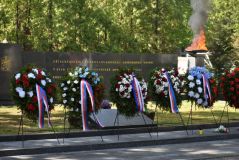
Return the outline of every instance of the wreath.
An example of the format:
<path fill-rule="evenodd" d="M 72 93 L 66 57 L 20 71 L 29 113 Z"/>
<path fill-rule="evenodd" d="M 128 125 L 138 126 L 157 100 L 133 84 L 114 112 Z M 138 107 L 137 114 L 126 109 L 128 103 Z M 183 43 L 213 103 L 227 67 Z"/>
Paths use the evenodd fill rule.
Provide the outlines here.
<path fill-rule="evenodd" d="M 212 106 L 215 101 L 217 94 L 218 96 L 218 91 L 216 82 L 213 77 L 213 74 L 210 72 L 204 67 L 195 67 L 188 71 L 188 72 L 186 75 L 186 95 L 187 99 L 193 103 L 194 101 L 196 105 L 199 106 L 207 108 Z"/>
<path fill-rule="evenodd" d="M 151 99 L 156 102 L 156 105 L 158 105 L 160 109 L 168 111 L 171 111 L 170 102 L 169 91 L 169 87 L 170 83 L 168 81 L 166 73 L 168 76 L 171 82 L 171 84 L 173 88 L 176 100 L 178 105 L 180 106 L 182 102 L 182 96 L 183 88 L 184 84 L 183 77 L 179 75 L 178 70 L 174 68 L 168 71 L 166 69 L 162 68 L 163 69 L 158 68 L 154 68 L 150 75 L 149 85 L 150 95 Z"/>
<path fill-rule="evenodd" d="M 36 121 L 38 117 L 38 103 L 36 91 L 36 84 L 38 84 L 46 93 L 49 107 L 49 111 L 53 109 L 54 107 L 55 100 L 56 96 L 56 85 L 52 79 L 47 73 L 46 70 L 29 65 L 22 68 L 21 68 L 19 72 L 15 74 L 11 81 L 11 93 L 14 101 L 18 107 L 18 109 L 22 111 L 24 115 L 31 120 Z"/>
<path fill-rule="evenodd" d="M 111 87 L 110 94 L 112 102 L 115 104 L 120 114 L 122 114 L 128 117 L 131 117 L 135 115 L 139 111 L 136 106 L 137 105 L 134 98 L 134 94 L 132 84 L 133 78 L 135 75 L 135 71 L 132 69 L 119 69 L 115 76 L 112 77 L 111 82 Z M 143 78 L 138 78 L 142 93 L 142 97 L 144 102 L 144 107 L 146 107 L 147 97 L 147 84 Z"/>
<path fill-rule="evenodd" d="M 104 99 L 104 92 L 105 88 L 103 83 L 102 82 L 102 77 L 101 77 L 95 72 L 88 69 L 90 68 L 83 66 L 79 66 L 81 67 L 77 67 L 70 72 L 62 78 L 60 85 L 61 99 L 61 105 L 62 103 L 66 109 L 67 107 L 69 116 L 68 120 L 71 126 L 77 127 L 81 127 L 81 93 L 80 84 L 82 80 L 86 80 L 91 86 L 93 91 L 95 106 L 95 111 L 97 112 L 103 99 Z M 87 96 L 87 112 L 88 114 L 92 112 L 93 112 L 89 96 Z"/>
<path fill-rule="evenodd" d="M 224 98 L 228 103 L 231 107 L 239 108 L 239 68 L 235 68 L 231 73 L 227 72 L 226 71 L 222 77 L 221 76 L 220 82 L 220 86 L 222 89 L 222 91 Z"/>

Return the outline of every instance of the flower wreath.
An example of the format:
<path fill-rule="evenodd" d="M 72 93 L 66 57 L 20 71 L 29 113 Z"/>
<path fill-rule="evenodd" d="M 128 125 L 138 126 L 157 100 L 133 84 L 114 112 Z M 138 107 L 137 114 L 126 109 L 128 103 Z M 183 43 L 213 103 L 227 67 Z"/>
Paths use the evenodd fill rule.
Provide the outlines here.
<path fill-rule="evenodd" d="M 44 69 L 34 67 L 30 65 L 29 65 L 22 68 L 21 68 L 19 72 L 15 74 L 11 81 L 11 93 L 14 101 L 18 107 L 18 109 L 22 110 L 24 115 L 28 118 L 34 121 L 36 121 L 38 116 L 38 103 L 36 91 L 36 84 L 38 84 L 41 88 L 45 90 L 47 96 L 49 108 L 49 110 L 53 110 L 55 101 L 56 93 L 56 85 L 51 78 Z"/>
<path fill-rule="evenodd" d="M 167 69 L 161 68 L 163 69 L 155 68 L 151 73 L 150 75 L 149 86 L 151 92 L 150 96 L 152 99 L 152 100 L 156 102 L 156 105 L 159 105 L 159 109 L 160 108 L 167 111 L 171 111 L 169 91 L 169 85 L 170 85 L 167 79 L 166 72 L 167 72 L 171 81 L 175 96 L 177 104 L 180 105 L 181 105 L 182 101 L 182 96 L 183 88 L 184 84 L 183 77 L 178 74 L 178 70 L 174 68 L 168 71 L 165 70 Z"/>
<path fill-rule="evenodd" d="M 116 104 L 117 110 L 118 108 L 119 113 L 123 114 L 128 117 L 134 116 L 139 111 L 136 106 L 137 105 L 134 98 L 134 93 L 132 85 L 133 77 L 135 76 L 134 73 L 135 73 L 133 69 L 119 69 L 119 71 L 116 75 L 112 77 L 111 82 L 111 87 L 110 94 L 112 102 Z M 147 84 L 144 79 L 140 78 L 139 79 L 139 84 L 141 88 L 142 94 L 142 99 L 144 102 L 144 104 L 146 104 L 147 100 Z M 144 105 L 145 108 L 146 105 Z"/>
<path fill-rule="evenodd" d="M 239 68 L 235 68 L 231 73 L 227 72 L 222 76 L 220 82 L 220 86 L 222 89 L 223 94 L 224 98 L 228 103 L 231 107 L 239 108 Z"/>
<path fill-rule="evenodd" d="M 213 78 L 213 74 L 208 71 L 205 67 L 195 67 L 188 71 L 188 72 L 186 75 L 186 88 L 187 94 L 186 92 L 187 99 L 191 101 L 196 103 L 196 105 L 201 106 L 207 108 L 213 105 L 213 104 L 218 93 L 216 82 Z"/>
<path fill-rule="evenodd" d="M 80 84 L 82 80 L 86 80 L 91 86 L 93 91 L 95 106 L 95 111 L 97 111 L 100 107 L 100 105 L 104 97 L 104 90 L 105 88 L 101 77 L 99 77 L 98 73 L 89 70 L 89 68 L 84 66 L 79 66 L 81 67 L 77 67 L 71 72 L 70 72 L 62 78 L 60 85 L 61 95 L 61 103 L 69 110 L 68 114 L 70 119 L 75 116 L 77 117 L 81 117 L 81 91 Z M 92 108 L 89 96 L 87 96 L 87 105 L 88 105 L 87 109 L 87 113 L 91 113 L 93 111 Z M 75 125 L 69 121 L 72 126 L 81 126 L 81 122 L 79 120 L 79 123 Z"/>

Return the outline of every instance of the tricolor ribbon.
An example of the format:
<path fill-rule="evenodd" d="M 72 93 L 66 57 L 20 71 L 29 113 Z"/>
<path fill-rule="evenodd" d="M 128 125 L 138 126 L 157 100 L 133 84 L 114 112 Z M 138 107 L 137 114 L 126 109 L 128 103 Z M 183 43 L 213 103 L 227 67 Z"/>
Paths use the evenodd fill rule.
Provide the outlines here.
<path fill-rule="evenodd" d="M 51 123 L 50 118 L 49 107 L 46 93 L 43 88 L 41 88 L 37 83 L 36 85 L 36 90 L 38 103 L 38 107 L 39 113 L 38 122 L 39 128 L 44 128 L 44 113 L 46 110 L 48 117 L 48 126 L 52 126 Z"/>
<path fill-rule="evenodd" d="M 170 101 L 170 105 L 172 113 L 178 113 L 179 111 L 177 104 L 177 103 L 173 87 L 171 81 L 170 77 L 169 76 L 168 72 L 165 72 L 165 75 L 168 82 L 168 88 Z"/>
<path fill-rule="evenodd" d="M 209 102 L 211 105 L 212 99 L 211 93 L 210 86 L 208 79 L 205 74 L 202 74 L 203 82 L 204 97 L 206 101 L 209 97 Z"/>
<path fill-rule="evenodd" d="M 103 127 L 103 126 L 95 115 L 95 108 L 94 97 L 93 90 L 91 86 L 87 81 L 83 79 L 80 84 L 81 90 L 81 109 L 82 117 L 83 131 L 89 130 L 88 125 L 88 114 L 87 107 L 88 109 L 87 104 L 87 94 L 89 95 L 90 101 L 91 103 L 93 116 L 95 117 L 96 122 L 99 126 Z"/>
<path fill-rule="evenodd" d="M 142 90 L 139 82 L 135 76 L 133 74 L 133 79 L 131 83 L 132 87 L 132 89 L 134 97 L 136 103 L 136 107 L 137 111 L 141 112 L 145 111 L 144 105 L 144 101 L 142 93 Z"/>

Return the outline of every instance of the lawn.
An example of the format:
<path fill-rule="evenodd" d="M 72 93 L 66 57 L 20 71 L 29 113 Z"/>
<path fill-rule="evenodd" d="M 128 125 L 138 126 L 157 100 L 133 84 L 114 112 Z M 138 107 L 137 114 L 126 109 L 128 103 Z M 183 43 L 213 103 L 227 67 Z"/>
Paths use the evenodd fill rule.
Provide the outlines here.
<path fill-rule="evenodd" d="M 0 135 L 7 134 L 17 134 L 18 130 L 20 116 L 20 112 L 18 111 L 16 106 L 0 106 Z M 197 108 L 193 107 L 193 115 L 192 124 L 200 124 L 215 123 L 211 113 L 211 109 L 207 109 Z M 158 122 L 159 126 L 163 126 L 182 125 L 181 121 L 178 115 L 163 111 L 158 110 Z M 51 119 L 55 129 L 58 132 L 63 130 L 64 118 L 64 114 L 63 107 L 59 106 L 55 106 L 55 110 L 52 111 L 52 115 Z M 45 128 L 40 130 L 36 124 L 24 118 L 24 132 L 30 133 L 34 133 L 51 132 L 51 128 L 48 128 L 46 120 L 45 123 Z M 226 103 L 222 101 L 219 101 L 214 104 L 214 106 L 212 110 L 217 120 L 218 120 L 222 113 L 222 111 Z M 184 101 L 180 109 L 183 118 L 186 123 L 187 121 L 191 104 L 186 101 Z M 229 117 L 231 122 L 239 121 L 239 112 L 233 108 L 229 108 Z M 151 110 L 154 110 L 155 106 L 153 103 L 149 103 L 147 107 Z M 227 116 L 223 116 L 222 122 L 227 122 Z M 155 121 L 157 121 L 157 116 L 155 116 Z"/>

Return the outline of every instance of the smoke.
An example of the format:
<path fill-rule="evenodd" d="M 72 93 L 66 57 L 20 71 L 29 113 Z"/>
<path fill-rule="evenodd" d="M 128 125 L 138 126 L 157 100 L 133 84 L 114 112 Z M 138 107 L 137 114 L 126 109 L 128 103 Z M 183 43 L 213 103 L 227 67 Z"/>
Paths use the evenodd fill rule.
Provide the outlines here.
<path fill-rule="evenodd" d="M 191 6 L 193 10 L 193 14 L 191 16 L 189 20 L 189 24 L 191 28 L 194 33 L 194 36 L 198 35 L 200 33 L 200 29 L 204 26 L 207 21 L 208 15 L 210 8 L 210 0 L 191 0 Z"/>

